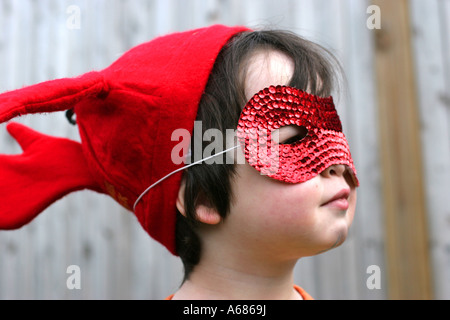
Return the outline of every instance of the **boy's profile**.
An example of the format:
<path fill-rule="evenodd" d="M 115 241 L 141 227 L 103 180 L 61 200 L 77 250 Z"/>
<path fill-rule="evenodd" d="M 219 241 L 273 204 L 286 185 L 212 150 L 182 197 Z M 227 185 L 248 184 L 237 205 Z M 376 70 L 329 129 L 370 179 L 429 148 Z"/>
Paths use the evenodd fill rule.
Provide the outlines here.
<path fill-rule="evenodd" d="M 181 257 L 185 271 L 183 284 L 169 299 L 312 299 L 305 291 L 293 283 L 293 270 L 298 259 L 327 251 L 340 245 L 345 239 L 354 215 L 358 182 L 348 146 L 330 94 L 337 89 L 340 68 L 332 55 L 323 48 L 292 33 L 278 30 L 253 31 L 245 27 L 214 26 L 167 35 L 133 48 L 105 70 L 88 73 L 77 78 L 55 80 L 0 95 L 0 124 L 22 114 L 68 110 L 75 115 L 82 143 L 42 135 L 14 122 L 7 127 L 25 151 L 21 156 L 0 156 L 0 173 L 4 178 L 0 184 L 0 193 L 6 201 L 0 201 L 0 229 L 14 229 L 26 224 L 53 202 L 70 192 L 86 188 L 109 195 L 126 208 L 134 212 L 144 229 L 171 252 Z M 236 129 L 236 136 L 222 140 L 223 149 L 210 158 L 240 158 L 246 161 L 207 161 L 195 159 L 188 165 L 175 163 L 171 157 L 177 143 L 171 134 L 180 127 L 191 132 L 192 139 L 181 148 L 184 158 L 194 157 L 189 150 L 204 149 L 208 143 L 201 138 L 207 130 L 216 129 L 225 134 L 230 129 Z M 29 204 L 11 205 L 24 191 L 32 197 Z M 201 121 L 203 132 L 193 132 L 194 121 Z"/>

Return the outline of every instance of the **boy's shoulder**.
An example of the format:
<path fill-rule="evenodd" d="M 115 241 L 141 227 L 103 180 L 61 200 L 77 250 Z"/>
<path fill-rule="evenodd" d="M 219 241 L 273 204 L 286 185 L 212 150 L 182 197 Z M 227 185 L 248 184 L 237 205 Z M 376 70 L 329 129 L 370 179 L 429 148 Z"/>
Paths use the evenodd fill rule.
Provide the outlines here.
<path fill-rule="evenodd" d="M 300 286 L 294 285 L 294 289 L 300 294 L 304 301 L 305 300 L 314 300 L 311 295 L 310 295 L 302 288 Z"/>
<path fill-rule="evenodd" d="M 314 300 L 311 295 L 310 295 L 302 288 L 296 285 L 294 285 L 294 289 L 300 294 L 304 301 L 305 300 Z M 163 300 L 172 300 L 174 296 L 174 294 L 172 294 L 170 295 Z"/>

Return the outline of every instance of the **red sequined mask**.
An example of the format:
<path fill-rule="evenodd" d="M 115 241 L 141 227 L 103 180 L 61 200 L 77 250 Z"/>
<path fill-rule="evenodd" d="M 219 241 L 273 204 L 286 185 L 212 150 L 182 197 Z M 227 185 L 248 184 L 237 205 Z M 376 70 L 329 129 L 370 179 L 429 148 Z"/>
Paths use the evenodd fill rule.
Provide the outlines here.
<path fill-rule="evenodd" d="M 254 95 L 246 105 L 241 114 L 237 130 L 237 137 L 243 149 L 245 158 L 250 165 L 263 174 L 278 180 L 291 183 L 298 183 L 306 181 L 314 177 L 332 165 L 342 164 L 349 168 L 355 184 L 359 186 L 355 169 L 347 141 L 342 131 L 342 126 L 334 105 L 332 97 L 322 98 L 292 87 L 282 86 L 271 86 Z M 272 139 L 273 131 L 288 125 L 294 125 L 300 127 L 305 134 L 292 144 L 279 143 Z"/>

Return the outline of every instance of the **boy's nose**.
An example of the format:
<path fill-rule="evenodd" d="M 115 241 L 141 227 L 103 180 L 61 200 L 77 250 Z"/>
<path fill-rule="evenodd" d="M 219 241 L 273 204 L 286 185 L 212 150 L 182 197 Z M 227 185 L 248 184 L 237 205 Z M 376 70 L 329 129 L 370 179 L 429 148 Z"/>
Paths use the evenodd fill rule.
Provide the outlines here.
<path fill-rule="evenodd" d="M 343 176 L 346 170 L 346 169 L 345 165 L 339 164 L 334 164 L 336 165 L 332 165 L 323 171 L 321 174 L 326 177 L 339 176 Z"/>

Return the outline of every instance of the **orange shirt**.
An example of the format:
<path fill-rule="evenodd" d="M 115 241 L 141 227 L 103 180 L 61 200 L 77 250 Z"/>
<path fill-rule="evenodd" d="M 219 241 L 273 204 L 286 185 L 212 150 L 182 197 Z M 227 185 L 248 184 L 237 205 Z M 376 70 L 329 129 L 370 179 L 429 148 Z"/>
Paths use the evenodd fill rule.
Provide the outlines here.
<path fill-rule="evenodd" d="M 303 300 L 314 300 L 305 290 L 300 287 L 296 285 L 294 285 L 294 289 L 302 296 Z M 164 300 L 172 300 L 172 299 L 174 295 L 175 294 L 173 294 L 169 296 Z"/>
<path fill-rule="evenodd" d="M 298 293 L 302 296 L 303 300 L 314 300 L 304 289 L 296 285 L 294 285 L 294 289 L 297 290 Z"/>

